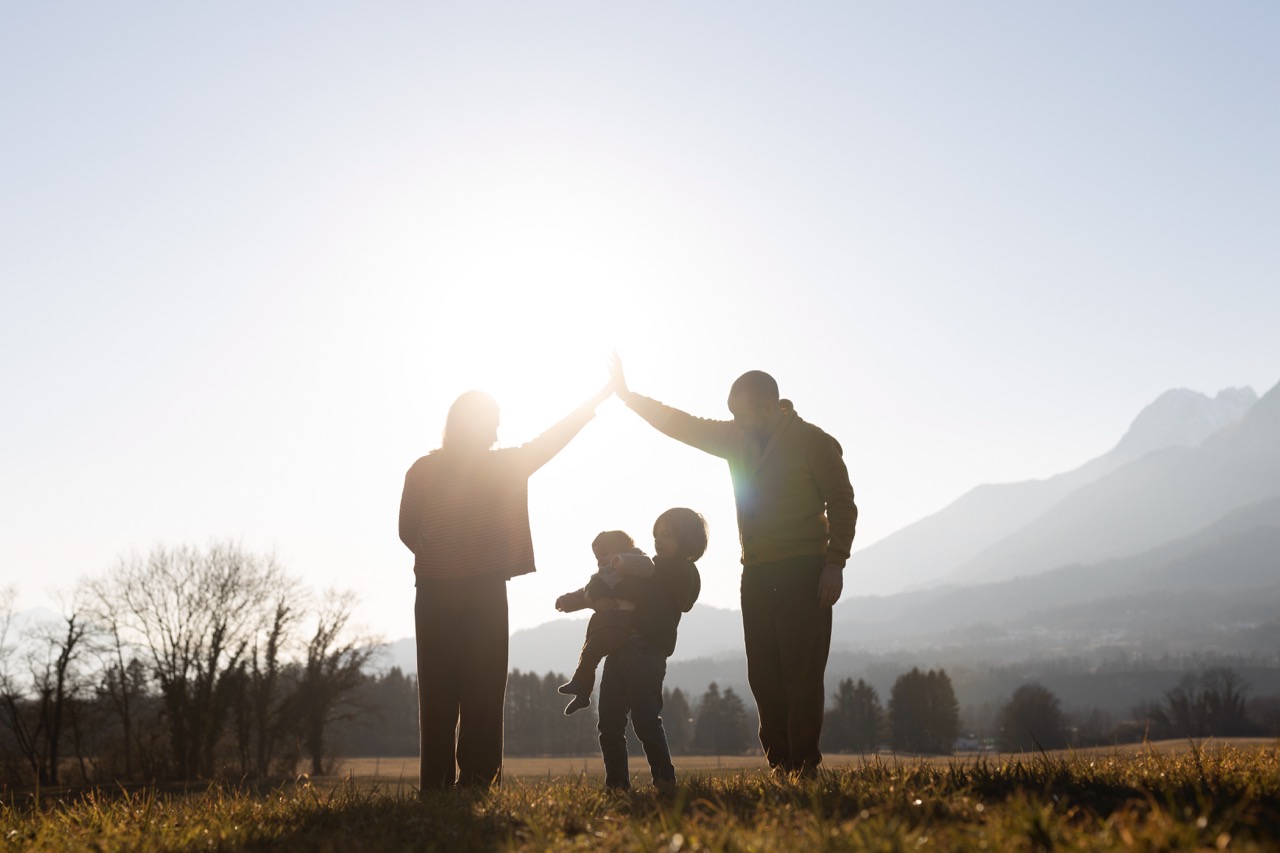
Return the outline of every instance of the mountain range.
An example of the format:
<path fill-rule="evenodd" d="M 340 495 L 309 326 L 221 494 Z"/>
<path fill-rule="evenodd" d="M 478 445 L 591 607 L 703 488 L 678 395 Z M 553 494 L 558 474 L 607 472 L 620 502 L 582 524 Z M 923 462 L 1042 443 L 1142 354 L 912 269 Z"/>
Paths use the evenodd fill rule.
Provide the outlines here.
<path fill-rule="evenodd" d="M 951 580 L 970 581 L 1018 577 L 1070 563 L 1094 562 L 1150 548 L 1206 526 L 1232 511 L 1280 493 L 1280 386 L 1251 406 L 1242 418 L 1209 435 L 1197 446 L 1171 446 L 1151 451 L 1074 490 L 1022 528 L 981 551 L 949 575 Z"/>
<path fill-rule="evenodd" d="M 1187 389 L 1168 390 L 1141 411 L 1115 448 L 1075 469 L 1046 479 L 978 486 L 938 512 L 916 522 L 857 552 L 852 563 L 855 588 L 859 594 L 881 594 L 902 589 L 904 578 L 914 587 L 954 576 L 980 578 L 991 558 L 988 551 L 1034 522 L 1073 493 L 1154 452 L 1176 448 L 1195 447 L 1215 433 L 1238 422 L 1256 404 L 1257 396 L 1250 388 L 1223 390 L 1213 398 Z M 1052 565 L 1055 557 L 1047 553 L 1042 555 Z"/>
<path fill-rule="evenodd" d="M 1280 495 L 1232 512 L 1198 532 L 1145 551 L 1092 564 L 1075 564 L 1020 578 L 979 584 L 941 586 L 892 596 L 854 598 L 838 609 L 832 644 L 858 648 L 894 646 L 912 638 L 934 645 L 989 644 L 1002 637 L 1018 644 L 1017 653 L 1026 654 L 1035 643 L 1029 638 L 1038 634 L 1056 646 L 1071 645 L 1077 652 L 1096 645 L 1118 646 L 1155 635 L 1159 640 L 1158 653 L 1201 639 L 1198 623 L 1209 623 L 1218 634 L 1226 630 L 1253 630 L 1270 622 L 1280 632 Z"/>

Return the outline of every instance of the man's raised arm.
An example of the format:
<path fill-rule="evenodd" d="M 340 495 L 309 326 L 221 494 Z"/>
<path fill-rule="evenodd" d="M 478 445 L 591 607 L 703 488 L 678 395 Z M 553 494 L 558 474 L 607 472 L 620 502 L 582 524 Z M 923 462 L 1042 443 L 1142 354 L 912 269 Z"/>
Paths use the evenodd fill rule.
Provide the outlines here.
<path fill-rule="evenodd" d="M 630 409 L 656 429 L 670 437 L 716 456 L 725 457 L 731 452 L 736 432 L 733 422 L 699 418 L 633 391 L 628 387 L 620 358 L 615 354 L 611 363 L 613 386 L 618 397 Z"/>

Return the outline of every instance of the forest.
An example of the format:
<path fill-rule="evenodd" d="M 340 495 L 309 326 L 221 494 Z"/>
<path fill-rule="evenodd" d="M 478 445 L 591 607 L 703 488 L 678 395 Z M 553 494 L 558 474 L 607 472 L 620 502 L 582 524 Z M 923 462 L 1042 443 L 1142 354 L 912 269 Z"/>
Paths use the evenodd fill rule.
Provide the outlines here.
<path fill-rule="evenodd" d="M 122 559 L 109 570 L 78 585 L 67 597 L 60 619 L 18 632 L 14 627 L 13 589 L 0 590 L 0 784 L 11 787 L 207 779 L 264 780 L 329 773 L 338 757 L 410 756 L 417 753 L 417 684 L 411 673 L 377 668 L 379 640 L 351 628 L 353 593 L 309 591 L 267 557 L 249 553 L 228 542 L 202 548 L 161 548 Z M 1256 695 L 1239 669 L 1219 662 L 1195 666 L 1190 665 L 1176 686 L 1140 699 L 1123 717 L 1058 694 L 1031 677 L 997 701 L 961 707 L 952 677 L 943 667 L 900 671 L 884 695 L 865 678 L 831 672 L 822 747 L 827 752 L 933 754 L 972 751 L 1054 749 L 1173 738 L 1280 736 L 1280 695 Z M 594 712 L 564 714 L 563 673 L 510 672 L 505 713 L 505 753 L 512 756 L 590 755 L 597 751 Z M 675 754 L 738 755 L 758 750 L 751 697 L 712 680 L 703 690 L 666 689 L 663 720 Z"/>

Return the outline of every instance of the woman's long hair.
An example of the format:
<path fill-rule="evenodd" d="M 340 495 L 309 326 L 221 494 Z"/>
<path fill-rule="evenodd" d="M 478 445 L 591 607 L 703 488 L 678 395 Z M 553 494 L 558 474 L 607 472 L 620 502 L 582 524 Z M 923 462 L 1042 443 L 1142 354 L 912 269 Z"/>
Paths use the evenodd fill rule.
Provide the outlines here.
<path fill-rule="evenodd" d="M 486 450 L 496 442 L 496 433 L 499 422 L 499 407 L 492 397 L 482 391 L 472 390 L 461 394 L 449 408 L 442 440 L 443 448 L 447 450 Z"/>

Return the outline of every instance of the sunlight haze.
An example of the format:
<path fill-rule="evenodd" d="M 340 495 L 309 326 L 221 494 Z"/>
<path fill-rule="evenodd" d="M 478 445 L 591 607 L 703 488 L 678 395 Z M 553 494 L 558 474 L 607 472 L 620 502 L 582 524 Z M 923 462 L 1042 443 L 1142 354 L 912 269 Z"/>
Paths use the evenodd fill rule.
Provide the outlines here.
<path fill-rule="evenodd" d="M 412 635 L 412 557 L 396 536 L 396 518 L 405 469 L 439 444 L 446 410 L 461 391 L 483 388 L 501 404 L 500 444 L 525 443 L 605 383 L 610 352 L 620 352 L 632 389 L 701 416 L 727 418 L 728 385 L 748 368 L 770 371 L 799 414 L 841 441 L 862 514 L 844 595 L 858 595 L 858 549 L 936 510 L 978 484 L 1050 477 L 1110 450 L 1140 410 L 1168 388 L 1270 390 L 1280 379 L 1280 91 L 1280 9 L 1270 3 L 887 4 L 277 4 L 12 5 L 0 21 L 0 389 L 0 567 L 26 607 L 52 607 L 51 592 L 151 546 L 231 539 L 276 557 L 309 585 L 356 589 L 360 621 L 389 640 Z M 589 542 L 600 529 L 625 528 L 650 552 L 652 519 L 670 505 L 698 508 L 711 524 L 702 603 L 737 608 L 738 556 L 731 485 L 725 463 L 667 439 L 611 399 L 577 439 L 529 482 L 537 574 L 510 582 L 512 630 L 555 619 L 553 601 L 595 570 Z"/>

